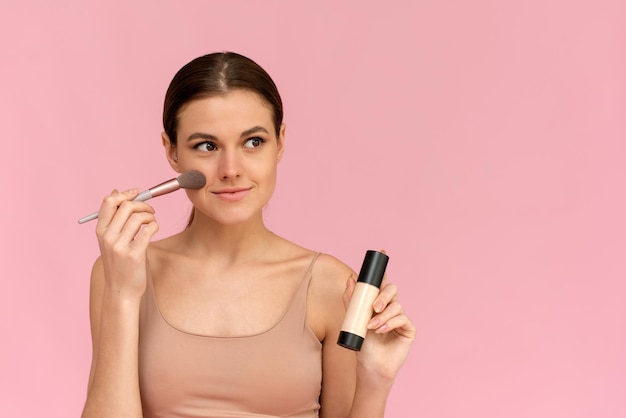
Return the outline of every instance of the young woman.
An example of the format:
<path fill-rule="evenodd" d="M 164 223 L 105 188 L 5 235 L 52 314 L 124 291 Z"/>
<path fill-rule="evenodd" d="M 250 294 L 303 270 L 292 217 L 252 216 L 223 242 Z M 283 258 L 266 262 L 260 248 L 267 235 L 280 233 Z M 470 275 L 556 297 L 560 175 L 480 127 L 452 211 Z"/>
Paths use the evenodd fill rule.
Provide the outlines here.
<path fill-rule="evenodd" d="M 197 58 L 181 68 L 172 81 L 165 97 L 162 140 L 170 166 L 179 174 L 193 169 L 205 175 L 207 184 L 199 190 L 186 190 L 194 209 L 187 229 L 157 242 L 150 242 L 158 227 L 153 209 L 146 203 L 133 201 L 139 190 L 114 191 L 103 200 L 96 230 L 101 253 L 92 270 L 90 305 L 93 353 L 84 417 L 288 417 L 363 418 L 383 416 L 388 393 L 414 339 L 416 330 L 398 302 L 396 286 L 385 283 L 373 304 L 375 312 L 362 350 L 357 353 L 337 345 L 337 339 L 355 283 L 355 272 L 334 257 L 305 249 L 267 230 L 261 215 L 275 188 L 278 164 L 286 147 L 281 98 L 270 76 L 252 60 L 234 53 L 216 53 Z"/>

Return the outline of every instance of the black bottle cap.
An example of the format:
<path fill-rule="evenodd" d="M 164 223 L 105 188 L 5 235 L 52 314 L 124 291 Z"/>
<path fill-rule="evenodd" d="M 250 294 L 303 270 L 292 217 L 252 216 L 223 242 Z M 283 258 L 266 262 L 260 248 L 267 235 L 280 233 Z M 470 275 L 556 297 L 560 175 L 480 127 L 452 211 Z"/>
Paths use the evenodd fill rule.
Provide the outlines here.
<path fill-rule="evenodd" d="M 386 254 L 372 250 L 368 250 L 365 256 L 357 281 L 372 285 L 378 288 L 380 288 L 389 258 Z"/>
<path fill-rule="evenodd" d="M 362 345 L 364 341 L 364 338 L 358 335 L 345 331 L 341 331 L 337 342 L 340 346 L 356 351 L 360 351 Z"/>

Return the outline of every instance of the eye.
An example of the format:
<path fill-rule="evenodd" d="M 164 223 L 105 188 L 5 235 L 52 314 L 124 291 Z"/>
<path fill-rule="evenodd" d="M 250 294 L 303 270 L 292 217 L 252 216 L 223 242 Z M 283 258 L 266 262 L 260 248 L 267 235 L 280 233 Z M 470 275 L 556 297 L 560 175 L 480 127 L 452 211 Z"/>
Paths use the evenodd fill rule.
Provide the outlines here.
<path fill-rule="evenodd" d="M 244 147 L 249 148 L 257 148 L 261 146 L 265 141 L 263 138 L 257 137 L 252 138 L 248 139 L 244 145 Z"/>
<path fill-rule="evenodd" d="M 195 149 L 206 152 L 215 151 L 217 148 L 215 144 L 211 142 L 202 142 L 194 146 Z"/>

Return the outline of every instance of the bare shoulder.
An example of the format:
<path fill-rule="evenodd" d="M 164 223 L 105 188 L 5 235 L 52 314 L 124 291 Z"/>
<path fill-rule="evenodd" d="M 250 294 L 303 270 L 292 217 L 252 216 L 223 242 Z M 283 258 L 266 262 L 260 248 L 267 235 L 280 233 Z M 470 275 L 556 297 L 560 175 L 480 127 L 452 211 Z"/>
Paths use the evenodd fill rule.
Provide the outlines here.
<path fill-rule="evenodd" d="M 186 245 L 182 238 L 182 234 L 178 233 L 159 240 L 150 242 L 147 251 L 147 258 L 151 271 L 158 271 L 166 266 L 174 260 L 184 259 L 189 256 Z"/>
<path fill-rule="evenodd" d="M 183 243 L 181 239 L 182 233 L 178 233 L 161 239 L 150 242 L 148 248 L 148 252 L 163 253 L 176 252 L 177 248 L 179 251 Z"/>
<path fill-rule="evenodd" d="M 354 271 L 344 263 L 335 257 L 327 254 L 320 254 L 313 268 L 309 290 L 307 308 L 309 325 L 320 341 L 324 341 L 329 336 L 334 337 L 345 313 L 345 308 L 343 298 L 348 280 L 354 280 L 356 276 Z"/>
<path fill-rule="evenodd" d="M 356 277 L 355 272 L 346 264 L 332 255 L 322 253 L 319 256 L 313 269 L 311 285 L 315 289 L 327 295 L 331 294 L 336 295 L 342 295 L 346 287 L 347 279 Z"/>

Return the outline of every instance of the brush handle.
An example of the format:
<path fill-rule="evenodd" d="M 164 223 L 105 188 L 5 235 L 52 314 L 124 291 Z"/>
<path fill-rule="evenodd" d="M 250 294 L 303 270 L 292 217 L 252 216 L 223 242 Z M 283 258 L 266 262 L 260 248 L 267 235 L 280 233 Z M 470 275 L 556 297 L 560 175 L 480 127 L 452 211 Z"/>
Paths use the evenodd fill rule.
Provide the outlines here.
<path fill-rule="evenodd" d="M 152 198 L 153 196 L 151 189 L 143 191 L 134 199 L 132 200 L 136 201 L 145 201 Z M 79 219 L 78 222 L 80 224 L 85 223 L 92 220 L 97 219 L 99 215 L 99 212 L 95 212 L 91 214 Z"/>
<path fill-rule="evenodd" d="M 136 201 L 145 201 L 154 197 L 157 197 L 177 190 L 181 188 L 181 184 L 177 178 L 174 178 L 159 184 L 138 194 L 133 200 Z M 201 176 L 203 181 L 201 185 L 196 185 L 197 182 L 184 182 L 186 187 L 197 188 L 204 186 L 204 177 L 198 172 L 191 171 L 178 177 L 182 178 L 186 174 L 196 174 Z M 98 218 L 100 212 L 95 212 L 78 220 L 78 223 L 81 224 L 92 220 Z"/>
<path fill-rule="evenodd" d="M 87 222 L 95 219 L 98 218 L 99 214 L 99 212 L 95 212 L 91 214 L 79 219 L 78 222 L 80 224 L 85 223 Z"/>

